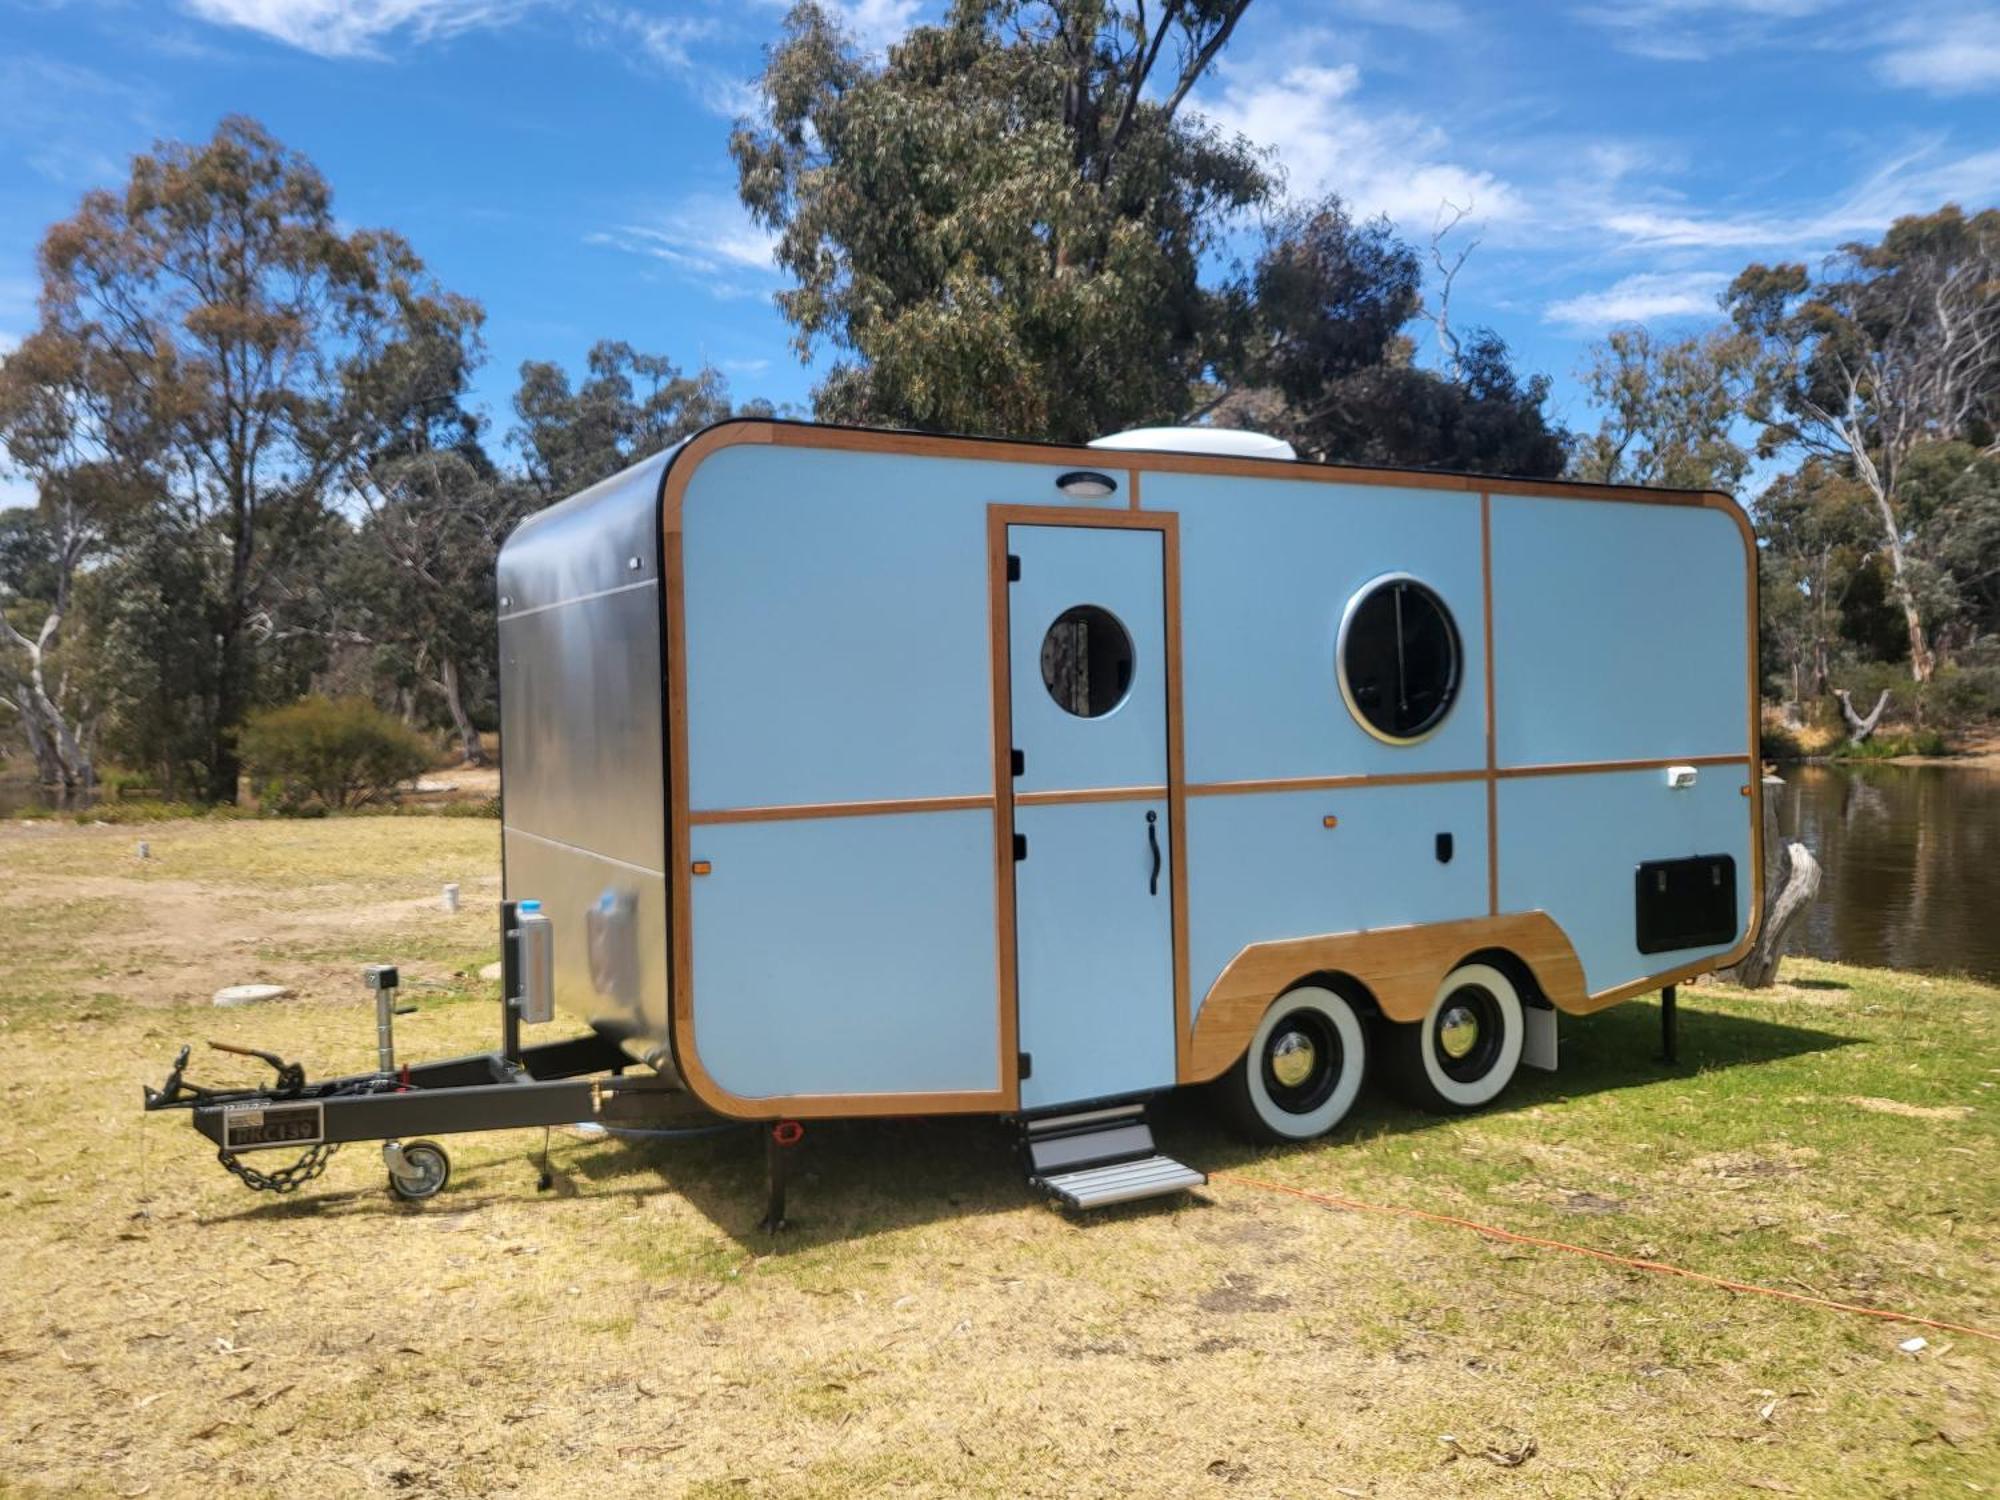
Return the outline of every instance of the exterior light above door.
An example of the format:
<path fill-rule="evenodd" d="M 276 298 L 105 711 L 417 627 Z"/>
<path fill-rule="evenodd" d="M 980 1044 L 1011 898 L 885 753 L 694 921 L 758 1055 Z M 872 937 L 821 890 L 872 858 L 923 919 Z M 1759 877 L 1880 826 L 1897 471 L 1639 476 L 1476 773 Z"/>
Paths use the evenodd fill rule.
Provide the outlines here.
<path fill-rule="evenodd" d="M 1116 480 L 1102 472 L 1080 470 L 1064 473 L 1056 479 L 1056 487 L 1067 497 L 1073 499 L 1099 499 L 1113 494 L 1117 488 Z"/>

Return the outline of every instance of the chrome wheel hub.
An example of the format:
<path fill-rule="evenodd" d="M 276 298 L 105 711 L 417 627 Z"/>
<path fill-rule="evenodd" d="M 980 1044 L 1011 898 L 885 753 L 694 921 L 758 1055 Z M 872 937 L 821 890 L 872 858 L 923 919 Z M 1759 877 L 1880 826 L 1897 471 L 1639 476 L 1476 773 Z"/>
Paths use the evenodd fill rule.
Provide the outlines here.
<path fill-rule="evenodd" d="M 1318 1065 L 1318 1050 L 1312 1039 L 1299 1031 L 1287 1030 L 1271 1043 L 1269 1061 L 1272 1077 L 1282 1086 L 1289 1089 L 1301 1087 L 1312 1075 Z"/>
<path fill-rule="evenodd" d="M 1437 1028 L 1437 1043 L 1446 1057 L 1456 1060 L 1467 1057 L 1479 1043 L 1480 1025 L 1477 1014 L 1467 1005 L 1454 1003 L 1446 1008 L 1440 1016 Z"/>

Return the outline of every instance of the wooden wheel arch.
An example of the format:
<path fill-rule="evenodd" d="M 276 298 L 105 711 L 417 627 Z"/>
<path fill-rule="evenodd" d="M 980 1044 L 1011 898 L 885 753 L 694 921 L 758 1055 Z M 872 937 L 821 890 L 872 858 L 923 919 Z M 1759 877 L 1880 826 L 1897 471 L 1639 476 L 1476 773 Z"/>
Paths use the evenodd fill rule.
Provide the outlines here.
<path fill-rule="evenodd" d="M 1422 1019 L 1443 979 L 1456 965 L 1477 954 L 1500 954 L 1526 971 L 1540 994 L 1559 1010 L 1583 1014 L 1669 980 L 1650 980 L 1593 996 L 1588 992 L 1576 951 L 1558 924 L 1542 911 L 1449 922 L 1358 931 L 1252 944 L 1237 953 L 1208 991 L 1193 1028 L 1182 1083 L 1204 1082 L 1219 1076 L 1242 1056 L 1271 1002 L 1308 975 L 1345 974 L 1364 986 L 1385 1017 L 1404 1023 Z"/>

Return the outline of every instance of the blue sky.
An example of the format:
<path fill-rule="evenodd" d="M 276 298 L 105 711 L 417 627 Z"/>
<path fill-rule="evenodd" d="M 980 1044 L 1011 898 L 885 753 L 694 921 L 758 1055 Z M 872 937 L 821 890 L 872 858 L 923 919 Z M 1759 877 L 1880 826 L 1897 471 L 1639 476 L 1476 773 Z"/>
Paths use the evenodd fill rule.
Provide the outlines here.
<path fill-rule="evenodd" d="M 1525 367 L 1555 376 L 1557 415 L 1574 426 L 1595 426 L 1576 376 L 1592 340 L 1634 319 L 1669 332 L 1713 316 L 1715 292 L 1749 260 L 1818 257 L 1846 238 L 1873 236 L 1898 213 L 2000 202 L 2000 8 L 1967 0 L 1858 5 L 1838 0 L 1678 0 L 1518 5 L 1432 0 L 1256 0 L 1219 70 L 1193 97 L 1201 112 L 1272 150 L 1295 197 L 1338 188 L 1362 213 L 1385 212 L 1421 247 L 1443 200 L 1472 206 L 1459 240 L 1480 239 L 1455 292 L 1454 321 L 1497 327 Z M 817 372 L 798 363 L 769 297 L 780 284 L 766 239 L 740 211 L 724 143 L 784 9 L 768 0 L 687 0 L 678 6 L 614 0 L 0 0 L 0 350 L 33 325 L 35 243 L 89 186 L 120 182 L 127 157 L 161 136 L 201 138 L 229 111 L 253 115 L 326 172 L 344 222 L 400 229 L 446 284 L 486 304 L 489 357 L 476 396 L 502 437 L 517 364 L 532 357 L 573 365 L 602 336 L 725 370 L 737 395 L 803 402 Z M 912 0 L 846 0 L 833 6 L 871 48 L 942 7 Z"/>

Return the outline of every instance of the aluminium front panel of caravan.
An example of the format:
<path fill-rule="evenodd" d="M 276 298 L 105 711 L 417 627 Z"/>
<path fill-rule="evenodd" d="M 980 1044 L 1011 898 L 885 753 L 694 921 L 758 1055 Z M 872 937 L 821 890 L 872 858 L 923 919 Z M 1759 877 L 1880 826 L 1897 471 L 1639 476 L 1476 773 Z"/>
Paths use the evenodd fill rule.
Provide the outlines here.
<path fill-rule="evenodd" d="M 507 540 L 498 565 L 504 874 L 508 897 L 541 899 L 554 924 L 557 1000 L 562 1009 L 619 1037 L 635 1057 L 665 1064 L 668 1045 L 668 908 L 658 511 L 659 477 L 670 455 L 661 455 L 528 519 Z"/>

